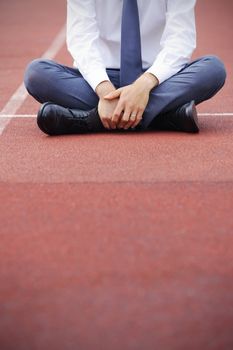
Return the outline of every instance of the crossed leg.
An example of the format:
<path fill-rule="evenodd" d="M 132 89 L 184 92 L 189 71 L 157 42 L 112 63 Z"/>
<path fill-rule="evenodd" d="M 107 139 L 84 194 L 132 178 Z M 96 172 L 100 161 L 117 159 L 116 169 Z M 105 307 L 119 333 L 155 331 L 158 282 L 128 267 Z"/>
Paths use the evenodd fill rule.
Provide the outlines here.
<path fill-rule="evenodd" d="M 146 129 L 157 116 L 176 109 L 180 106 L 192 100 L 198 104 L 214 96 L 221 88 L 224 84 L 226 77 L 226 72 L 223 64 L 220 59 L 214 56 L 205 56 L 192 62 L 175 75 L 158 86 L 151 91 L 149 101 L 143 116 L 141 123 L 142 129 Z M 43 103 L 48 101 L 66 107 L 85 110 L 89 110 L 97 106 L 99 99 L 97 95 L 82 76 L 78 69 L 65 66 L 50 60 L 38 59 L 31 62 L 26 69 L 24 81 L 28 91 L 38 102 Z M 119 86 L 119 69 L 107 69 L 108 77 L 117 89 Z"/>
<path fill-rule="evenodd" d="M 156 120 L 156 117 L 171 111 L 175 110 L 179 107 L 193 100 L 194 100 L 196 105 L 200 104 L 202 102 L 211 98 L 221 89 L 225 82 L 226 77 L 226 73 L 224 65 L 220 59 L 215 56 L 205 56 L 186 65 L 186 67 L 151 91 L 149 102 L 143 116 L 142 125 L 145 129 L 149 126 L 153 119 Z"/>

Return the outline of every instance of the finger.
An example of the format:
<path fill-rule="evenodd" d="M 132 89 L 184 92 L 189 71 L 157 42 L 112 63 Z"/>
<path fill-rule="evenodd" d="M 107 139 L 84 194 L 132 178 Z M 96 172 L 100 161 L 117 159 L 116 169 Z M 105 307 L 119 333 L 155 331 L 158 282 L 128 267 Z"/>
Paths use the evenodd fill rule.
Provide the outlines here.
<path fill-rule="evenodd" d="M 110 129 L 116 129 L 116 123 L 112 121 L 111 117 L 109 120 L 108 118 L 108 123 L 110 127 Z"/>
<path fill-rule="evenodd" d="M 101 118 L 101 121 L 103 125 L 106 129 L 110 129 L 110 126 L 107 118 Z"/>
<path fill-rule="evenodd" d="M 125 109 L 124 113 L 118 124 L 119 128 L 124 128 L 124 127 L 129 121 L 131 113 L 131 109 L 127 108 L 129 109 Z"/>
<path fill-rule="evenodd" d="M 124 110 L 123 106 L 119 101 L 113 113 L 112 122 L 117 126 L 122 116 L 122 114 Z"/>
<path fill-rule="evenodd" d="M 136 119 L 132 125 L 131 124 L 131 128 L 134 128 L 141 122 L 143 114 L 143 111 L 138 111 L 138 113 Z"/>
<path fill-rule="evenodd" d="M 104 96 L 104 99 L 114 99 L 120 96 L 122 89 L 120 88 L 116 90 L 109 93 Z"/>
<path fill-rule="evenodd" d="M 119 125 L 120 121 L 124 114 L 124 111 L 122 111 L 119 119 L 117 123 L 116 124 L 117 129 L 121 129 Z"/>
<path fill-rule="evenodd" d="M 138 111 L 136 110 L 132 112 L 130 116 L 130 118 L 128 122 L 124 127 L 124 129 L 128 129 L 136 122 Z"/>

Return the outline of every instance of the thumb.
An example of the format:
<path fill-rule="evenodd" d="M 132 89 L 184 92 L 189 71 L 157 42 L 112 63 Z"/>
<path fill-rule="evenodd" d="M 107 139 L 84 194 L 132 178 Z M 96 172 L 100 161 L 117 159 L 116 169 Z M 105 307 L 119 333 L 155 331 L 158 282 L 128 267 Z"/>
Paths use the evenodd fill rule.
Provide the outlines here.
<path fill-rule="evenodd" d="M 122 89 L 120 89 L 122 88 L 118 89 L 109 93 L 103 97 L 105 98 L 103 99 L 113 99 L 119 97 L 121 93 Z"/>

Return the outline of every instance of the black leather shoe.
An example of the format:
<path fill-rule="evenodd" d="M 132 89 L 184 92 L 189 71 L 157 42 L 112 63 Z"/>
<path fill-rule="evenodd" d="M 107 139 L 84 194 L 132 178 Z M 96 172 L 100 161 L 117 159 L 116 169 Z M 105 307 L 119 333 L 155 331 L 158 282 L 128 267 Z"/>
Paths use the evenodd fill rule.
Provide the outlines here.
<path fill-rule="evenodd" d="M 99 117 L 97 107 L 89 111 L 80 110 L 67 108 L 54 104 L 50 102 L 45 102 L 41 107 L 38 113 L 37 118 L 37 123 L 40 129 L 45 133 L 49 135 L 75 134 L 81 134 L 91 132 L 99 132 L 104 130 L 104 127 Z"/>
<path fill-rule="evenodd" d="M 154 129 L 163 130 L 168 130 L 185 132 L 190 133 L 198 133 L 199 131 L 197 113 L 194 101 L 192 101 L 180 107 L 176 110 L 165 114 L 158 115 L 153 121 L 150 125 L 150 128 Z"/>

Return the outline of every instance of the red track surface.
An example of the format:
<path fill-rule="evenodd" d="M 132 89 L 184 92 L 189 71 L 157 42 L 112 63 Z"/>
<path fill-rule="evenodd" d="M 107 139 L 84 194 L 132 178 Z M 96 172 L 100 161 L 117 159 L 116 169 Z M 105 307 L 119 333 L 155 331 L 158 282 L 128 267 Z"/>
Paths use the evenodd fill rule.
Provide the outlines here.
<path fill-rule="evenodd" d="M 0 288 L 0 349 L 101 350 L 187 350 L 229 350 L 233 348 L 233 254 L 232 250 L 233 240 L 233 160 L 232 151 L 233 117 L 209 117 L 200 118 L 201 133 L 197 135 L 160 132 L 137 134 L 116 134 L 72 136 L 52 138 L 44 136 L 36 127 L 34 119 L 13 119 L 0 137 L 0 217 L 1 221 Z M 20 83 L 26 63 L 46 50 L 65 20 L 65 7 L 62 0 L 38 1 L 17 1 L 0 3 L 0 19 L 4 34 L 1 39 L 1 109 Z M 197 8 L 197 18 L 199 46 L 194 56 L 216 53 L 225 61 L 228 72 L 228 81 L 221 94 L 198 108 L 202 112 L 233 112 L 232 102 L 232 19 L 233 1 L 201 0 Z M 39 106 L 29 97 L 18 113 L 35 114 Z M 56 60 L 71 64 L 71 60 L 63 47 Z"/>

